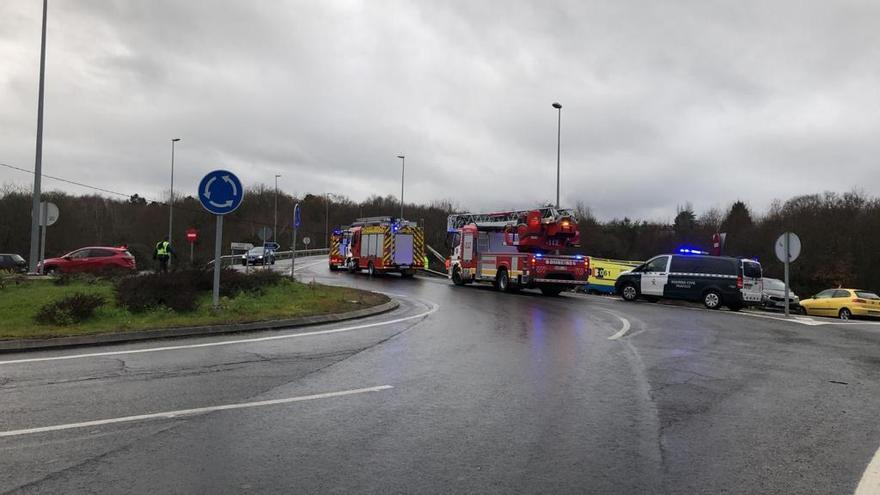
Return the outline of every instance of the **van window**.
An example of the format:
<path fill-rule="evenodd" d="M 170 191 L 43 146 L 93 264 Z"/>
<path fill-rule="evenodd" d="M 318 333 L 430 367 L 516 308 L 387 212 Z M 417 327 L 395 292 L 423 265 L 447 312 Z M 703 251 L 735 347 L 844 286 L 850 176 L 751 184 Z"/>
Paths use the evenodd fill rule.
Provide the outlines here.
<path fill-rule="evenodd" d="M 696 264 L 694 271 L 696 273 L 713 275 L 737 275 L 738 271 L 733 260 L 722 258 L 703 257 L 699 258 L 695 258 Z"/>
<path fill-rule="evenodd" d="M 667 267 L 668 256 L 662 256 L 649 261 L 646 265 L 644 271 L 647 272 L 665 272 Z"/>
<path fill-rule="evenodd" d="M 677 273 L 697 273 L 697 259 L 692 257 L 673 255 L 670 267 L 670 272 Z"/>
<path fill-rule="evenodd" d="M 760 264 L 752 261 L 748 261 L 744 260 L 742 264 L 743 264 L 743 276 L 751 278 L 762 278 L 762 269 Z"/>

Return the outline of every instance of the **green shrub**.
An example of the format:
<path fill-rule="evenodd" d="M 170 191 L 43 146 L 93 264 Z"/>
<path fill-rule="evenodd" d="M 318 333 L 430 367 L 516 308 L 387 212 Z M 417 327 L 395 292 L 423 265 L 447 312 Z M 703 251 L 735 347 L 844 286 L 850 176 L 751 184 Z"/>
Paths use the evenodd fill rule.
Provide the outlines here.
<path fill-rule="evenodd" d="M 42 307 L 34 317 L 35 321 L 40 324 L 69 325 L 81 322 L 91 318 L 94 314 L 95 310 L 105 304 L 105 299 L 100 295 L 81 293 L 75 293 L 59 300 L 49 303 Z"/>
<path fill-rule="evenodd" d="M 180 272 L 156 273 L 122 278 L 116 282 L 114 289 L 117 305 L 122 306 L 133 312 L 141 312 L 155 307 L 164 306 L 178 312 L 193 311 L 197 305 L 197 280 L 198 274 L 190 271 L 178 271 Z"/>

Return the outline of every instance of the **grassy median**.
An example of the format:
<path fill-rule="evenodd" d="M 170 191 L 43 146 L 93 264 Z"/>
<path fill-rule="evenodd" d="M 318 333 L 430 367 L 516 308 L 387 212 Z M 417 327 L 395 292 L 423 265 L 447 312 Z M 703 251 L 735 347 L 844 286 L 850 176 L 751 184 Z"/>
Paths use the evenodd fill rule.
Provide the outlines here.
<path fill-rule="evenodd" d="M 242 292 L 231 298 L 222 297 L 219 310 L 213 311 L 210 292 L 197 295 L 198 304 L 194 311 L 176 312 L 161 306 L 141 312 L 131 312 L 115 303 L 113 282 L 104 280 L 74 280 L 61 286 L 50 280 L 26 280 L 19 283 L 8 283 L 5 288 L 0 288 L 0 339 L 45 338 L 215 324 L 240 323 L 346 312 L 378 305 L 389 301 L 384 295 L 353 289 L 295 282 L 285 278 L 276 285 L 264 288 L 258 292 Z M 104 297 L 106 303 L 95 311 L 94 315 L 86 321 L 63 326 L 40 324 L 35 321 L 35 316 L 43 306 L 75 293 L 94 294 Z"/>

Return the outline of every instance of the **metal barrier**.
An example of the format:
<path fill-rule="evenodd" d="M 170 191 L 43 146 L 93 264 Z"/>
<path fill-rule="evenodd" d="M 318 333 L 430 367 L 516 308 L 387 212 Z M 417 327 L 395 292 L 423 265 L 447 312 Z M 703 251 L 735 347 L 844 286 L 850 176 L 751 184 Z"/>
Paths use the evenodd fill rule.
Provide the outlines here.
<path fill-rule="evenodd" d="M 221 267 L 239 264 L 242 258 L 243 254 L 239 254 L 235 255 L 224 255 L 220 257 L 221 263 Z M 323 254 L 329 254 L 329 248 L 318 249 L 298 250 L 296 252 L 297 257 L 304 256 L 309 256 Z M 291 258 L 292 251 L 289 250 L 285 251 L 275 251 L 275 257 L 276 260 Z M 212 267 L 214 263 L 214 259 L 207 263 L 207 267 Z"/>

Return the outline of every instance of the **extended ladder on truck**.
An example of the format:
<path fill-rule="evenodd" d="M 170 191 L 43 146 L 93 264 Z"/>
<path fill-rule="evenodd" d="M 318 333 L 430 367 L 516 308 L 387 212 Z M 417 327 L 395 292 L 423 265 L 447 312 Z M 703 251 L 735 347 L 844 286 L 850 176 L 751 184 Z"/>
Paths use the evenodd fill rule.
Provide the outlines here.
<path fill-rule="evenodd" d="M 447 231 L 452 232 L 468 224 L 474 224 L 481 228 L 486 229 L 497 228 L 502 229 L 509 226 L 524 222 L 530 213 L 535 212 L 539 212 L 542 222 L 550 222 L 562 217 L 567 217 L 574 218 L 575 215 L 570 210 L 560 209 L 553 207 L 541 207 L 527 210 L 516 210 L 503 212 L 483 213 L 461 213 L 449 215 L 447 221 Z"/>

